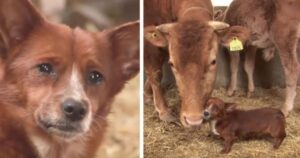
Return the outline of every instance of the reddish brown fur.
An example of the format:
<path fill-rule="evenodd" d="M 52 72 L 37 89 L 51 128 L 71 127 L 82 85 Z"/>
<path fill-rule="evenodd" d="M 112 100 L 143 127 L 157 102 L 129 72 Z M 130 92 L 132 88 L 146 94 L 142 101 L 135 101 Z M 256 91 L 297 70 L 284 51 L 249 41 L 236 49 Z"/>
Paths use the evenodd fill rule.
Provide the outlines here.
<path fill-rule="evenodd" d="M 188 127 L 202 122 L 201 114 L 203 110 L 204 102 L 206 101 L 212 90 L 215 75 L 217 44 L 218 39 L 214 29 L 208 22 L 213 20 L 213 8 L 211 2 L 208 0 L 147 0 L 145 3 L 145 50 L 145 72 L 147 76 L 145 95 L 149 97 L 152 93 L 155 107 L 158 112 L 161 119 L 165 121 L 174 121 L 175 119 L 171 114 L 164 98 L 160 83 L 162 76 L 161 69 L 164 61 L 168 60 L 174 74 L 182 102 L 181 105 L 180 119 L 184 126 Z M 158 29 L 154 27 L 158 25 Z M 168 51 L 165 50 L 168 46 Z M 158 48 L 154 46 L 163 47 Z"/>
<path fill-rule="evenodd" d="M 204 116 L 209 122 L 216 121 L 215 125 L 215 129 L 219 134 L 220 137 L 224 139 L 224 147 L 221 153 L 226 153 L 230 152 L 232 144 L 234 143 L 234 141 L 240 138 L 250 138 L 267 135 L 271 136 L 274 140 L 274 148 L 276 149 L 280 146 L 286 135 L 285 130 L 285 118 L 283 114 L 279 109 L 269 108 L 265 108 L 249 110 L 247 111 L 235 109 L 235 105 L 231 103 L 225 103 L 221 100 L 216 98 L 212 98 L 208 100 L 205 111 L 209 113 L 209 115 Z"/>
<path fill-rule="evenodd" d="M 234 0 L 227 9 L 224 20 L 232 26 L 239 25 L 251 31 L 247 42 L 251 50 L 246 50 L 245 68 L 248 78 L 248 97 L 254 90 L 253 75 L 256 51 L 256 47 L 263 48 L 264 50 L 264 57 L 267 61 L 272 58 L 275 50 L 278 51 L 284 71 L 286 82 L 286 97 L 284 106 L 282 106 L 282 110 L 286 116 L 293 108 L 294 101 L 296 94 L 296 89 L 299 73 L 300 65 L 298 60 L 297 47 L 300 35 L 300 1 L 296 0 L 254 0 L 250 1 L 240 0 Z M 231 55 L 231 81 L 228 90 L 228 94 L 232 95 L 236 88 L 237 69 L 239 61 L 239 53 L 233 53 L 236 55 Z"/>
<path fill-rule="evenodd" d="M 207 65 L 206 63 L 200 62 L 202 58 L 208 58 L 208 52 L 207 54 L 203 54 L 199 53 L 199 50 L 203 49 L 210 50 L 213 48 L 213 40 L 215 40 L 214 36 L 211 36 L 211 34 L 206 34 L 206 32 L 212 32 L 211 28 L 203 23 L 198 21 L 185 21 L 181 23 L 178 23 L 175 28 L 174 35 L 175 36 L 177 36 L 177 42 L 182 44 L 177 46 L 178 50 L 178 56 L 175 56 L 178 58 L 179 64 L 178 62 L 178 67 L 182 68 L 189 63 L 200 63 L 199 67 L 202 67 Z M 203 36 L 198 36 L 201 35 Z M 188 52 L 189 54 L 186 53 Z"/>
<path fill-rule="evenodd" d="M 139 69 L 139 57 L 138 48 L 139 26 L 138 22 L 134 22 L 100 32 L 96 33 L 90 33 L 78 28 L 72 29 L 64 25 L 53 24 L 45 20 L 32 6 L 27 0 L 0 0 L 0 38 L 0 53 L 5 54 L 3 67 L 4 77 L 0 87 L 0 102 L 1 106 L 0 110 L 5 116 L 1 117 L 0 122 L 1 129 L 0 136 L 0 158 L 4 155 L 8 158 L 25 157 L 23 158 L 45 157 L 61 158 L 66 157 L 93 157 L 102 141 L 106 126 L 106 117 L 110 110 L 110 105 L 114 97 L 123 87 L 125 82 L 137 74 Z M 67 90 L 74 87 L 70 85 L 70 79 L 74 69 L 78 70 L 79 75 L 75 77 L 83 88 L 81 93 L 82 105 L 87 108 L 91 115 L 91 125 L 87 127 L 87 131 L 71 138 L 65 135 L 47 131 L 48 130 L 41 126 L 39 120 L 54 115 L 61 120 L 65 120 L 61 107 L 68 94 Z M 104 80 L 100 83 L 95 85 L 88 82 L 87 75 L 92 71 L 98 71 L 104 76 Z M 52 65 L 53 69 L 53 73 L 49 74 L 43 74 L 39 72 L 38 65 L 42 63 L 48 63 Z M 46 146 L 50 148 L 45 153 L 41 153 L 39 147 Z M 43 143 L 37 145 L 35 139 L 42 140 Z M 80 125 L 84 124 L 80 122 L 75 125 Z"/>

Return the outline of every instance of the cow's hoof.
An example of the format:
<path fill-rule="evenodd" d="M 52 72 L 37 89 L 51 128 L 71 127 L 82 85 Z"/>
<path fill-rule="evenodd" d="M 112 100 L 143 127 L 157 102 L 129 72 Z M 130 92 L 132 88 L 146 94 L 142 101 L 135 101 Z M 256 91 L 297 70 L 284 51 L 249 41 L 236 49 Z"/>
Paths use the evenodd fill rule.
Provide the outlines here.
<path fill-rule="evenodd" d="M 231 97 L 232 96 L 233 96 L 235 91 L 233 90 L 229 90 L 231 89 L 227 90 L 227 95 Z"/>
<path fill-rule="evenodd" d="M 159 116 L 162 121 L 169 122 L 176 122 L 177 118 L 176 120 L 176 116 L 175 118 L 170 112 L 164 112 L 166 113 L 159 114 Z"/>
<path fill-rule="evenodd" d="M 285 109 L 287 108 L 282 108 L 281 110 L 285 117 L 288 117 L 290 110 Z"/>
<path fill-rule="evenodd" d="M 219 152 L 222 154 L 226 154 L 229 153 L 229 150 L 223 149 Z"/>
<path fill-rule="evenodd" d="M 276 144 L 274 145 L 273 146 L 273 150 L 277 150 L 279 147 L 280 146 Z"/>
<path fill-rule="evenodd" d="M 253 92 L 249 92 L 248 90 L 247 94 L 247 98 L 251 98 L 253 96 Z"/>

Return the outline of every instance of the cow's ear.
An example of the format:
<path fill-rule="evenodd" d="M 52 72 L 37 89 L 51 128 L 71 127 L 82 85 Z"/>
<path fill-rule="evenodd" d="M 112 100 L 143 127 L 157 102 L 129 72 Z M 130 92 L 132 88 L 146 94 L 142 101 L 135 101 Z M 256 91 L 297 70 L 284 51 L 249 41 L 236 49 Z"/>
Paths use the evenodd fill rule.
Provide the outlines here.
<path fill-rule="evenodd" d="M 237 105 L 234 103 L 226 103 L 224 104 L 226 112 L 231 112 L 235 110 Z"/>
<path fill-rule="evenodd" d="M 230 42 L 234 39 L 237 39 L 242 42 L 243 46 L 250 37 L 251 33 L 251 31 L 249 29 L 243 26 L 231 26 L 226 31 L 225 30 L 221 36 L 221 41 L 223 46 L 228 47 Z"/>
<path fill-rule="evenodd" d="M 166 35 L 170 34 L 171 30 L 174 28 L 175 24 L 176 23 L 169 23 L 165 24 L 162 24 L 156 27 L 157 30 Z"/>
<path fill-rule="evenodd" d="M 169 23 L 165 24 L 162 24 L 158 26 L 154 27 L 155 26 L 150 26 L 145 28 L 145 36 L 146 40 L 147 40 L 154 45 L 160 47 L 164 47 L 168 46 L 169 40 L 168 42 L 169 38 L 172 28 L 174 27 L 175 23 Z M 153 37 L 155 38 L 150 38 Z"/>
<path fill-rule="evenodd" d="M 5 51 L 14 47 L 20 43 L 20 42 L 26 38 L 35 27 L 37 25 L 43 21 L 43 19 L 40 14 L 36 11 L 32 4 L 27 0 L 0 0 L 0 34 L 1 38 L 0 42 L 0 50 Z"/>
<path fill-rule="evenodd" d="M 156 28 L 158 27 L 152 26 L 148 26 L 144 28 L 144 36 L 146 40 L 155 46 L 160 47 L 164 47 L 168 46 L 168 41 L 164 33 L 163 33 Z"/>
<path fill-rule="evenodd" d="M 136 75 L 139 71 L 139 22 L 129 22 L 113 29 L 109 32 L 109 38 L 112 45 L 113 57 L 113 59 L 117 68 L 117 72 L 121 72 L 118 74 L 121 79 L 125 81 L 130 79 Z"/>

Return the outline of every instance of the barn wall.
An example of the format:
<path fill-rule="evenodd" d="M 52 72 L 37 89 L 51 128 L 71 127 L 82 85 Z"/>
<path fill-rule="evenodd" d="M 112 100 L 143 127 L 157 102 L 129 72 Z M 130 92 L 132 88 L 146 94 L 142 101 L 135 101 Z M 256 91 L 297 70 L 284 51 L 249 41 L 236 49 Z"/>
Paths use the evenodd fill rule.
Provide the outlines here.
<path fill-rule="evenodd" d="M 275 53 L 275 55 L 273 59 L 268 62 L 264 61 L 262 57 L 262 53 L 258 52 L 256 56 L 255 68 L 254 73 L 254 80 L 256 87 L 270 88 L 274 86 L 279 87 L 284 87 L 285 85 L 285 80 L 283 71 L 279 57 L 278 53 Z M 230 77 L 229 62 L 230 60 L 229 55 L 227 51 L 221 50 L 218 57 L 217 62 L 218 62 L 217 75 L 215 86 L 218 87 L 227 87 Z M 241 58 L 239 66 L 238 81 L 238 87 L 245 88 L 247 87 L 247 77 L 245 72 L 243 68 L 244 62 L 244 57 L 246 52 L 242 52 L 241 54 Z"/>

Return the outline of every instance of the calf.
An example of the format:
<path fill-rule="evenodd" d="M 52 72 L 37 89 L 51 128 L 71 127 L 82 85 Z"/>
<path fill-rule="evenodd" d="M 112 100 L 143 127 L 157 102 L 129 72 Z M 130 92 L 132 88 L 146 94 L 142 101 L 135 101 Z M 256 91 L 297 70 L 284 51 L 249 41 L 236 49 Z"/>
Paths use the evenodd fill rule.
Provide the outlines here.
<path fill-rule="evenodd" d="M 248 82 L 248 86 L 247 97 L 250 97 L 254 89 L 253 73 L 255 66 L 255 58 L 257 49 L 258 48 L 249 44 L 250 30 L 244 27 L 240 26 L 232 26 L 225 34 L 221 40 L 221 44 L 228 50 L 230 58 L 230 72 L 231 74 L 230 81 L 227 92 L 228 95 L 231 96 L 233 95 L 236 89 L 237 83 L 237 79 L 238 69 L 240 58 L 240 51 L 230 51 L 230 42 L 234 40 L 234 39 L 238 39 L 242 43 L 244 48 L 246 48 L 242 51 L 245 53 L 245 58 L 244 69 L 247 75 Z M 270 56 L 269 59 L 270 61 Z"/>
<path fill-rule="evenodd" d="M 252 77 L 254 69 L 254 60 L 256 51 L 256 47 L 264 49 L 264 58 L 269 61 L 273 56 L 275 49 L 278 51 L 284 71 L 286 83 L 286 96 L 284 106 L 282 106 L 282 110 L 286 117 L 293 108 L 294 101 L 296 94 L 296 89 L 299 73 L 300 66 L 297 57 L 297 45 L 300 35 L 300 1 L 294 0 L 251 0 L 247 1 L 243 0 L 234 0 L 227 9 L 224 19 L 224 21 L 232 26 L 239 25 L 239 28 L 230 28 L 232 32 L 237 32 L 240 36 L 245 30 L 249 29 L 250 34 L 248 38 L 249 51 L 247 51 L 246 56 L 245 69 L 248 75 L 248 82 L 249 80 L 248 90 L 249 94 L 254 90 L 253 77 Z M 236 89 L 237 67 L 239 57 L 239 53 L 230 54 L 231 62 L 231 80 L 228 91 L 231 96 Z M 239 29 L 243 27 L 245 28 L 243 30 Z"/>
<path fill-rule="evenodd" d="M 280 146 L 286 135 L 285 130 L 285 118 L 283 114 L 280 110 L 272 108 L 264 108 L 251 110 L 247 111 L 239 110 L 235 109 L 235 104 L 231 103 L 225 103 L 221 100 L 216 98 L 212 98 L 208 100 L 208 101 L 203 115 L 204 119 L 209 121 L 212 133 L 219 136 L 224 139 L 224 147 L 221 153 L 226 153 L 230 152 L 232 144 L 237 138 L 254 137 L 264 135 L 268 135 L 274 138 L 274 144 L 273 146 L 275 150 Z"/>
<path fill-rule="evenodd" d="M 210 0 L 147 0 L 145 3 L 145 57 L 145 72 L 147 76 L 146 86 L 144 86 L 149 88 L 144 92 L 152 93 L 155 107 L 159 114 L 160 118 L 165 121 L 174 121 L 175 119 L 171 114 L 163 95 L 160 83 L 162 76 L 161 70 L 163 63 L 167 60 L 174 74 L 180 95 L 181 99 L 181 106 L 180 119 L 185 128 L 202 124 L 202 115 L 204 105 L 212 91 L 216 73 L 216 58 L 218 50 L 218 31 L 223 29 L 229 27 L 226 23 L 213 21 L 213 7 Z"/>

